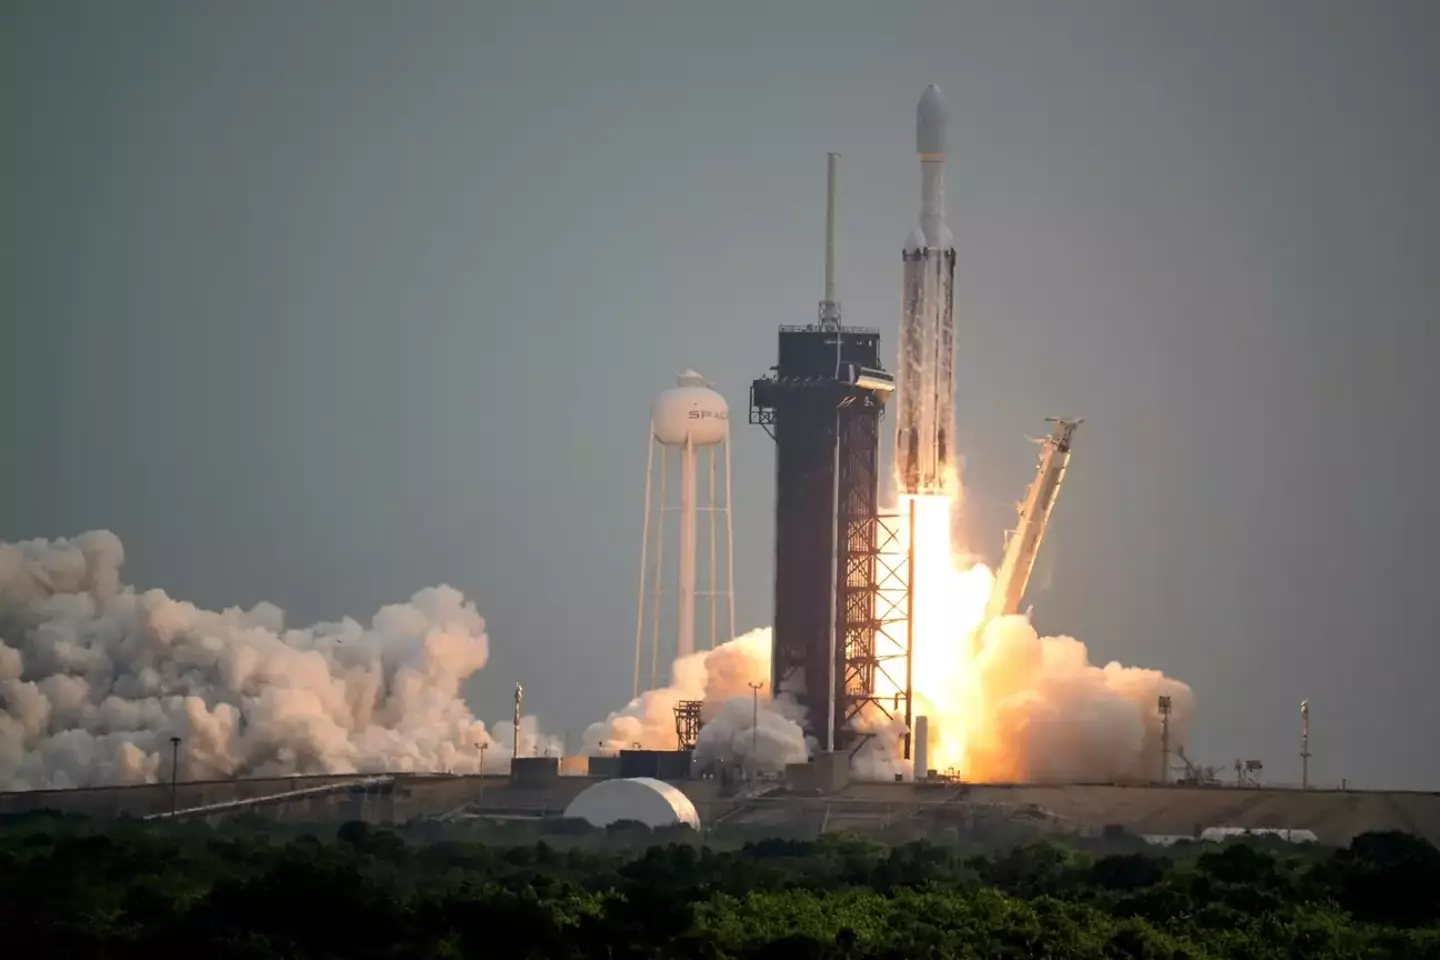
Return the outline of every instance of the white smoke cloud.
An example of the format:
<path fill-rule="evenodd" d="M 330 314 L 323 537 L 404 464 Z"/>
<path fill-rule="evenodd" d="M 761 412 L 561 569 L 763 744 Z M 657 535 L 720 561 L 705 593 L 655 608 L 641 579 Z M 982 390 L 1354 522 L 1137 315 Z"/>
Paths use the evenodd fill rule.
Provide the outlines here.
<path fill-rule="evenodd" d="M 1157 701 L 1161 693 L 1172 697 L 1171 748 L 1185 744 L 1196 704 L 1191 688 L 1152 669 L 1091 665 L 1084 645 L 1071 637 L 1040 637 L 1025 616 L 997 618 L 985 627 L 982 651 L 964 688 L 968 778 L 993 782 L 1152 781 L 1159 776 L 1162 747 Z M 704 721 L 696 756 L 744 763 L 753 770 L 780 771 L 786 763 L 803 762 L 817 746 L 802 733 L 803 710 L 787 695 L 772 703 L 762 692 L 757 713 L 748 684 L 769 677 L 771 630 L 761 628 L 714 649 L 676 660 L 670 685 L 647 692 L 585 733 L 586 754 L 613 753 L 625 748 L 674 749 L 677 742 L 674 708 L 682 700 L 702 700 Z M 871 708 L 858 715 L 852 726 L 869 735 L 852 757 L 851 774 L 859 780 L 886 781 L 913 774 L 900 746 L 907 731 L 903 718 Z M 932 758 L 935 738 L 946 735 L 940 712 L 917 694 L 916 715 L 931 715 Z"/>
<path fill-rule="evenodd" d="M 857 714 L 851 724 L 853 728 L 869 735 L 852 756 L 850 765 L 852 776 L 859 780 L 876 781 L 892 781 L 896 775 L 909 779 L 913 764 L 903 756 L 903 741 L 908 729 L 901 715 L 890 717 L 872 707 Z"/>
<path fill-rule="evenodd" d="M 191 779 L 318 773 L 478 770 L 482 753 L 488 770 L 505 770 L 510 757 L 513 727 L 508 721 L 486 728 L 461 699 L 461 687 L 489 658 L 484 620 L 459 592 L 445 586 L 420 590 L 407 603 L 383 607 L 366 627 L 353 619 L 287 630 L 282 610 L 264 602 L 248 610 L 205 611 L 155 590 L 139 592 L 121 583 L 122 543 L 104 530 L 68 540 L 0 543 L 0 790 L 157 781 L 169 775 L 170 736 L 181 736 L 181 777 Z M 1025 781 L 1146 780 L 1158 776 L 1160 760 L 1159 694 L 1172 697 L 1171 747 L 1185 743 L 1196 701 L 1188 686 L 1150 670 L 1090 664 L 1084 645 L 1069 637 L 1040 637 L 1024 616 L 990 622 L 965 694 L 967 765 L 976 779 Z M 770 629 L 760 629 L 674 663 L 670 685 L 652 690 L 586 731 L 584 753 L 612 753 L 624 748 L 671 749 L 676 745 L 674 707 L 681 700 L 701 700 L 705 722 L 696 755 L 773 772 L 815 750 L 802 733 L 803 712 L 793 699 L 762 689 L 757 713 L 748 684 L 770 678 Z M 853 758 L 856 777 L 885 780 L 909 772 L 897 749 L 904 725 L 872 717 L 865 728 L 873 735 Z M 560 753 L 560 742 L 542 735 L 534 716 L 521 721 L 521 754 Z M 945 735 L 938 716 L 932 714 L 932 738 Z"/>
<path fill-rule="evenodd" d="M 1114 661 L 1101 668 L 1089 662 L 1086 646 L 1071 637 L 1040 637 L 1026 617 L 1009 615 L 987 624 L 971 690 L 974 706 L 966 711 L 968 761 L 990 781 L 1048 782 L 1157 780 L 1162 762 L 1161 719 L 1156 705 L 1160 695 L 1171 696 L 1170 747 L 1186 743 L 1196 698 L 1188 686 L 1155 670 L 1122 666 Z"/>
<path fill-rule="evenodd" d="M 795 701 L 785 695 L 773 700 L 768 695 L 772 631 L 765 627 L 745 634 L 708 651 L 698 652 L 674 661 L 670 685 L 643 693 L 621 710 L 587 728 L 584 737 L 586 754 L 612 754 L 624 749 L 674 750 L 678 744 L 674 709 L 680 701 L 701 701 L 704 723 L 695 752 L 698 759 L 744 763 L 750 770 L 780 771 L 788 763 L 805 761 L 808 747 L 800 724 L 804 713 Z M 750 683 L 767 683 L 760 692 L 758 710 Z"/>
<path fill-rule="evenodd" d="M 389 771 L 477 771 L 483 751 L 487 770 L 507 768 L 514 726 L 508 721 L 489 732 L 461 700 L 461 686 L 489 657 L 483 618 L 459 591 L 443 586 L 419 590 L 408 603 L 382 607 L 367 627 L 352 619 L 287 630 L 281 609 L 264 602 L 248 610 L 205 611 L 155 590 L 139 592 L 119 580 L 124 553 L 119 537 L 101 530 L 69 540 L 0 543 L 0 790 L 155 781 L 168 773 L 171 735 L 181 737 L 180 776 L 187 779 Z M 521 721 L 521 754 L 559 752 L 559 743 L 541 735 L 533 716 Z"/>

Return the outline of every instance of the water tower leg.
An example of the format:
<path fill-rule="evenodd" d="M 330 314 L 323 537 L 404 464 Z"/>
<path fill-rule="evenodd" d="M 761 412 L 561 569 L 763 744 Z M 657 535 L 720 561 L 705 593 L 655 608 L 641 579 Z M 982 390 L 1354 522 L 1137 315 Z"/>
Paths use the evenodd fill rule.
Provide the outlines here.
<path fill-rule="evenodd" d="M 691 438 L 688 434 L 681 450 L 680 534 L 678 565 L 679 576 L 678 593 L 677 658 L 687 656 L 694 652 L 696 560 L 696 450 Z"/>
<path fill-rule="evenodd" d="M 640 666 L 644 627 L 645 591 L 647 572 L 647 557 L 651 503 L 651 478 L 653 470 L 654 448 L 654 424 L 652 419 L 647 436 L 647 459 L 645 481 L 644 503 L 637 604 L 637 619 L 634 660 L 634 685 L 632 698 L 638 697 L 640 680 Z"/>

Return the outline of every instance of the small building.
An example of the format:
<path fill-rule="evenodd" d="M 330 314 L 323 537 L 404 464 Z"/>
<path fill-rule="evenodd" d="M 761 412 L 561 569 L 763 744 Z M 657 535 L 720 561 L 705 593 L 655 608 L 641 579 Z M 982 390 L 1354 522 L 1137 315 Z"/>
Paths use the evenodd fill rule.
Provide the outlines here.
<path fill-rule="evenodd" d="M 620 757 L 613 755 L 592 755 L 587 758 L 587 772 L 590 777 L 613 779 L 621 776 L 621 768 Z"/>
<path fill-rule="evenodd" d="M 1202 842 L 1223 842 L 1227 840 L 1245 838 L 1273 838 L 1295 843 L 1314 843 L 1318 841 L 1317 835 L 1311 830 L 1303 829 L 1255 827 L 1251 828 L 1227 826 L 1205 828 L 1199 836 Z"/>
<path fill-rule="evenodd" d="M 812 760 L 802 763 L 793 763 L 786 766 L 784 773 L 786 783 L 793 791 L 826 795 L 842 792 L 849 783 L 849 754 L 842 751 L 818 753 Z"/>
<path fill-rule="evenodd" d="M 521 789 L 545 789 L 554 785 L 559 775 L 559 759 L 555 757 L 516 757 L 511 762 L 511 786 Z"/>
<path fill-rule="evenodd" d="M 589 757 L 583 756 L 566 756 L 559 759 L 559 776 L 589 776 Z"/>
<path fill-rule="evenodd" d="M 619 756 L 620 765 L 619 776 L 626 779 L 647 778 L 664 781 L 687 780 L 692 778 L 693 761 L 691 752 L 687 750 L 668 751 L 646 750 L 622 750 Z"/>

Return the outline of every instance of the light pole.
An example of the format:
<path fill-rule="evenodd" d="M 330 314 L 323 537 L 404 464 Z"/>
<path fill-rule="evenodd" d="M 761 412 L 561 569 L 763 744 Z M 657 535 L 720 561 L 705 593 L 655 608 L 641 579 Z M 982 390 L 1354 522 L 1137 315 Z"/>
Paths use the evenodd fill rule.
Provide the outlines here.
<path fill-rule="evenodd" d="M 484 765 L 485 759 L 485 752 L 488 746 L 487 742 L 482 742 L 477 744 L 480 754 L 479 785 L 479 804 L 483 807 L 485 780 L 485 769 Z"/>
<path fill-rule="evenodd" d="M 1162 758 L 1161 777 L 1159 781 L 1163 784 L 1168 783 L 1169 771 L 1169 724 L 1172 707 L 1171 697 L 1167 695 L 1161 695 L 1158 699 L 1158 708 L 1162 723 L 1161 738 Z"/>
<path fill-rule="evenodd" d="M 748 685 L 752 691 L 752 729 L 751 762 L 752 772 L 758 753 L 758 693 L 766 684 L 762 682 L 750 682 Z"/>
<path fill-rule="evenodd" d="M 171 791 L 171 813 L 172 817 L 176 814 L 177 806 L 178 760 L 178 749 L 181 739 L 179 736 L 171 736 L 170 741 L 172 748 L 172 768 Z"/>
<path fill-rule="evenodd" d="M 1300 705 L 1302 750 L 1300 755 L 1302 760 L 1302 789 L 1308 789 L 1308 765 L 1311 754 L 1308 747 L 1309 733 L 1309 713 L 1308 700 L 1302 700 Z"/>
<path fill-rule="evenodd" d="M 519 758 L 520 728 L 523 692 L 523 687 L 518 681 L 515 688 L 514 702 L 512 761 L 512 771 L 513 773 L 514 760 Z"/>

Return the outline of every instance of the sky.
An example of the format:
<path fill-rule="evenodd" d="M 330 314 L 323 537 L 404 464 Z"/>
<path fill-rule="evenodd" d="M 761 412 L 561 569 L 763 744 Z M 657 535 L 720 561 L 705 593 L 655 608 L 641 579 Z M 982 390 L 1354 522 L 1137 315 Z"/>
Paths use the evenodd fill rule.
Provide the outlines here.
<path fill-rule="evenodd" d="M 507 718 L 515 680 L 548 728 L 573 734 L 629 699 L 648 405 L 687 366 L 703 372 L 732 403 L 737 624 L 742 631 L 772 619 L 773 443 L 744 419 L 749 382 L 775 362 L 775 327 L 812 320 L 821 295 L 825 152 L 840 152 L 839 289 L 847 322 L 879 327 L 893 367 L 903 241 L 917 215 L 914 106 L 926 83 L 940 84 L 950 105 L 949 209 L 957 246 L 958 405 L 969 545 L 994 561 L 1051 415 L 1085 416 L 1031 597 L 1041 632 L 1078 636 L 1097 660 L 1152 666 L 1191 684 L 1199 704 L 1189 754 L 1211 764 L 1258 757 L 1273 780 L 1298 780 L 1298 701 L 1311 700 L 1312 782 L 1440 788 L 1436 566 L 1431 427 L 1440 306 L 1436 5 L 1424 2 L 1218 2 L 727 3 L 244 2 L 11 0 L 0 18 L 0 245 L 0 540 L 63 536 L 108 527 L 126 542 L 128 581 L 211 607 L 274 601 L 297 623 L 370 614 L 424 586 L 447 582 L 474 598 L 489 625 L 493 656 L 469 693 L 484 720 Z"/>

